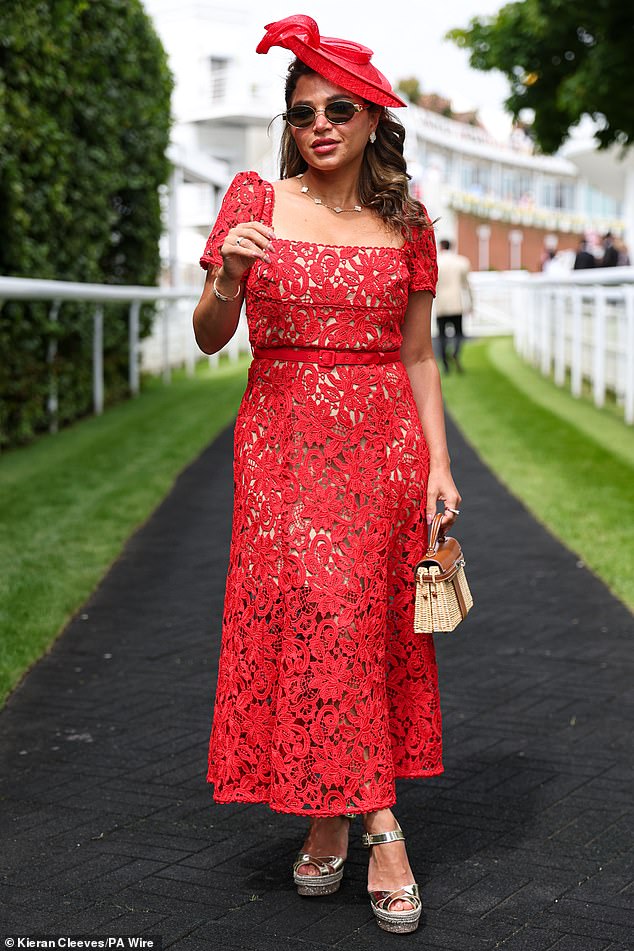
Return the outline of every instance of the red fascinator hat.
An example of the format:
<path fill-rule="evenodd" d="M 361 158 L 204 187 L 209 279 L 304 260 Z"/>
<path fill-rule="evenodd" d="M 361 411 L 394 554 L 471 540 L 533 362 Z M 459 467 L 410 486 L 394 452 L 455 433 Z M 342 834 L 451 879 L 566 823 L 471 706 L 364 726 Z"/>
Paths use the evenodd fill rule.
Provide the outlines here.
<path fill-rule="evenodd" d="M 385 76 L 370 62 L 373 51 L 363 45 L 343 39 L 320 36 L 318 25 L 311 17 L 304 15 L 293 15 L 265 26 L 267 32 L 256 48 L 257 53 L 267 53 L 272 46 L 280 46 L 291 51 L 305 64 L 327 80 L 343 87 L 371 102 L 382 106 L 393 107 L 406 106 L 406 102 L 397 96 Z"/>

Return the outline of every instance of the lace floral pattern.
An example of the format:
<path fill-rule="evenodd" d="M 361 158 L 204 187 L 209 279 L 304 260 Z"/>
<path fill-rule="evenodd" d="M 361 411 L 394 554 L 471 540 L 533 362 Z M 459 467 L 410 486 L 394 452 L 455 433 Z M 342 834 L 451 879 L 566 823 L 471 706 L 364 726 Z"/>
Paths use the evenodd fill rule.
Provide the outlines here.
<path fill-rule="evenodd" d="M 251 365 L 235 428 L 233 529 L 223 619 L 222 644 L 207 773 L 216 801 L 264 802 L 281 812 L 322 815 L 372 811 L 395 804 L 395 777 L 434 775 L 441 772 L 441 722 L 433 637 L 413 635 L 413 569 L 426 543 L 425 490 L 428 472 L 428 452 L 407 373 L 401 363 L 323 368 L 314 364 L 256 359 Z M 306 242 L 277 240 L 270 264 L 256 261 L 247 280 L 247 316 L 252 345 L 287 345 L 372 350 L 397 348 L 409 291 L 436 288 L 435 242 L 426 228 L 401 248 L 328 247 Z M 231 184 L 201 261 L 204 267 L 223 263 L 218 251 L 228 230 L 238 222 L 257 219 L 271 225 L 274 197 L 272 186 L 254 173 L 241 173 Z"/>

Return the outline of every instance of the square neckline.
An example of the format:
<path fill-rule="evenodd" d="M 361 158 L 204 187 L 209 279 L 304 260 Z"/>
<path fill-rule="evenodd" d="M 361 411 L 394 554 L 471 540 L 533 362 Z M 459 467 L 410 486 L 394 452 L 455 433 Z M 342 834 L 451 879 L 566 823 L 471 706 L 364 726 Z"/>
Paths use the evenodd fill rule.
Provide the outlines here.
<path fill-rule="evenodd" d="M 407 246 L 409 239 L 405 236 L 404 243 L 400 247 L 386 246 L 326 244 L 303 239 L 280 238 L 276 236 L 275 240 L 284 242 L 288 244 L 303 245 L 307 245 L 319 248 L 348 251 L 349 250 L 374 251 L 391 251 L 401 254 Z M 261 178 L 263 184 L 270 194 L 270 201 L 269 226 L 273 229 L 273 216 L 275 208 L 276 197 L 274 188 L 272 183 L 265 179 Z"/>

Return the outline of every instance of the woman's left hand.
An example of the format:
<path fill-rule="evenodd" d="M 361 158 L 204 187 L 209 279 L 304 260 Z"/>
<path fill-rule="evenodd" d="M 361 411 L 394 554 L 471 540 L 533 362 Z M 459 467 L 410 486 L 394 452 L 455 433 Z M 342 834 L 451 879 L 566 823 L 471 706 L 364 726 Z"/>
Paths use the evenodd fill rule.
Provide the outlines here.
<path fill-rule="evenodd" d="M 431 465 L 427 488 L 427 503 L 426 510 L 428 526 L 436 513 L 438 501 L 444 503 L 445 513 L 440 527 L 443 534 L 455 521 L 459 511 L 462 498 L 456 487 L 448 467 L 435 467 Z"/>

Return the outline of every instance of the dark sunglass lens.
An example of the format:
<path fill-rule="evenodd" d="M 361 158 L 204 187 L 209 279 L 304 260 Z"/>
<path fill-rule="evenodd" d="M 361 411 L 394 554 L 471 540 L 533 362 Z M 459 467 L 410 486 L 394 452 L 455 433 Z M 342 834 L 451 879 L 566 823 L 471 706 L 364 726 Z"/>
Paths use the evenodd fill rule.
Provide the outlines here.
<path fill-rule="evenodd" d="M 331 122 L 338 123 L 343 123 L 351 120 L 356 111 L 353 103 L 344 100 L 331 103 L 326 110 L 326 115 Z"/>
<path fill-rule="evenodd" d="M 288 110 L 286 114 L 286 118 L 289 123 L 294 126 L 300 128 L 309 126 L 314 121 L 315 113 L 311 107 L 307 106 L 297 106 Z"/>

